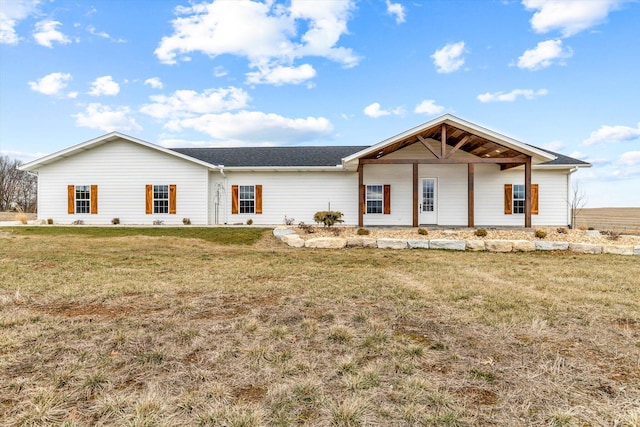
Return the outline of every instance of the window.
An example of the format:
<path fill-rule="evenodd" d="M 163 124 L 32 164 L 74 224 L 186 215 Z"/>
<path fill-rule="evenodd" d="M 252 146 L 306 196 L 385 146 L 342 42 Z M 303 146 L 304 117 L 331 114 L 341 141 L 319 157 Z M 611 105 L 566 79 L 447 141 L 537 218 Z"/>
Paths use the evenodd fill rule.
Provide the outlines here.
<path fill-rule="evenodd" d="M 366 185 L 366 214 L 379 214 L 383 213 L 383 185 Z"/>
<path fill-rule="evenodd" d="M 239 213 L 255 213 L 255 187 L 252 185 L 247 186 L 245 185 L 239 185 Z"/>
<path fill-rule="evenodd" d="M 67 214 L 98 214 L 98 185 L 82 185 L 78 186 L 71 184 L 67 186 Z"/>
<path fill-rule="evenodd" d="M 169 212 L 169 185 L 153 185 L 153 213 L 165 214 Z"/>
<path fill-rule="evenodd" d="M 262 185 L 232 185 L 231 192 L 232 201 L 231 206 L 231 214 L 256 214 L 258 215 L 263 213 L 262 206 Z"/>
<path fill-rule="evenodd" d="M 525 186 L 521 185 L 513 184 L 513 214 L 525 214 Z"/>
<path fill-rule="evenodd" d="M 90 213 L 91 201 L 91 197 L 90 186 L 86 185 L 80 186 L 75 186 L 75 213 L 80 214 L 86 214 Z"/>

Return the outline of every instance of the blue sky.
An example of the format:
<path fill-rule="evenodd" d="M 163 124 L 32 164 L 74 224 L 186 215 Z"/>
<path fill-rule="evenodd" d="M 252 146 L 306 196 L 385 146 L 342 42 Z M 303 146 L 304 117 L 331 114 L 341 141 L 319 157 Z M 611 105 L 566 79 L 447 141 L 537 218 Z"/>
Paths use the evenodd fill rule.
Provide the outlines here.
<path fill-rule="evenodd" d="M 463 1 L 373 0 L 201 1 L 173 0 L 0 0 L 0 154 L 28 161 L 115 130 L 167 147 L 265 145 L 371 145 L 447 112 L 522 141 L 591 162 L 594 168 L 579 171 L 577 178 L 588 197 L 588 206 L 640 206 L 640 2 L 617 0 L 471 0 Z"/>

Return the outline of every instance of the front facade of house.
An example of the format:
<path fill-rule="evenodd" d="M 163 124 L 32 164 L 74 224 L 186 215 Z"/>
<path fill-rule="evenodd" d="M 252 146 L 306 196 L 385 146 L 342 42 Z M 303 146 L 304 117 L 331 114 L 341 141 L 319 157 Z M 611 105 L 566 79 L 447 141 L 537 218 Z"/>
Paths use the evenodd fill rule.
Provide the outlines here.
<path fill-rule="evenodd" d="M 192 224 L 239 224 L 252 220 L 254 224 L 281 224 L 286 217 L 312 224 L 315 211 L 341 210 L 346 224 L 364 226 L 386 225 L 507 226 L 566 225 L 570 222 L 568 197 L 571 175 L 577 168 L 591 166 L 586 163 L 530 146 L 450 115 L 446 115 L 371 146 L 333 147 L 298 147 L 167 149 L 118 133 L 110 133 L 27 164 L 21 168 L 38 174 L 38 217 L 60 223 L 109 224 L 115 217 L 123 224 L 180 224 L 188 217 Z"/>

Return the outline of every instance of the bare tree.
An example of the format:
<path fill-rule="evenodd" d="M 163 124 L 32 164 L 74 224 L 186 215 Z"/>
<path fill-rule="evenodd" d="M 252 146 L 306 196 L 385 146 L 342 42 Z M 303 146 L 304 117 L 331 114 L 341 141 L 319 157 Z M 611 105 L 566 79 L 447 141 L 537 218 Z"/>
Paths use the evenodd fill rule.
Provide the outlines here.
<path fill-rule="evenodd" d="M 11 159 L 7 156 L 0 156 L 0 211 L 10 210 L 13 204 L 17 204 L 26 212 L 35 212 L 37 205 L 37 178 L 17 168 L 23 163 L 15 159 Z"/>
<path fill-rule="evenodd" d="M 571 228 L 575 229 L 577 225 L 577 220 L 578 216 L 587 203 L 587 196 L 585 191 L 577 180 L 572 187 L 571 194 L 569 202 L 569 206 L 571 210 Z"/>

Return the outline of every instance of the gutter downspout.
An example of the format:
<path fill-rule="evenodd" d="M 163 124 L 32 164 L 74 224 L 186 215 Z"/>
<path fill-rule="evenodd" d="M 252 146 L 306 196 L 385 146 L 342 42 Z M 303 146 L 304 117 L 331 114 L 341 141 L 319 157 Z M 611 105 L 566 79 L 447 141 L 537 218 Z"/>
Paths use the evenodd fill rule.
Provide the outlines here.
<path fill-rule="evenodd" d="M 568 207 L 567 212 L 568 217 L 567 218 L 567 222 L 571 230 L 574 226 L 573 221 L 573 216 L 571 198 L 571 175 L 577 171 L 578 171 L 578 167 L 572 167 L 567 174 L 567 203 Z"/>
<path fill-rule="evenodd" d="M 228 179 L 224 171 L 224 165 L 218 165 L 219 170 L 224 179 L 223 190 L 223 195 L 222 202 L 226 202 L 226 191 Z M 216 208 L 216 224 L 218 224 L 219 214 L 219 209 L 221 201 L 219 192 L 218 191 L 216 195 L 218 202 Z M 224 224 L 227 224 L 227 213 L 226 204 L 227 203 L 223 203 L 223 213 L 224 211 L 223 218 Z"/>

